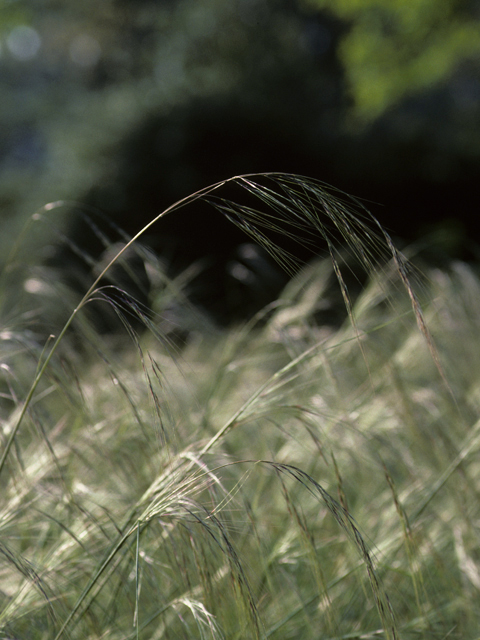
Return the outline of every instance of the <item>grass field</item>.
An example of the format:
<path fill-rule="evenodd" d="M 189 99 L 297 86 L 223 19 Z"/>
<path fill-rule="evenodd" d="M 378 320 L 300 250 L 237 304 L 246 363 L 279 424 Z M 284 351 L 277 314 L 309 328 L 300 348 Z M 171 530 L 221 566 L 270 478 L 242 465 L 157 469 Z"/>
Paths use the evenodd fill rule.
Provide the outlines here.
<path fill-rule="evenodd" d="M 480 282 L 472 268 L 459 262 L 446 271 L 425 269 L 420 276 L 375 228 L 317 182 L 277 174 L 268 185 L 249 176 L 242 185 L 276 214 L 270 220 L 257 210 L 221 200 L 211 188 L 202 193 L 292 270 L 292 278 L 280 298 L 256 317 L 232 328 L 215 330 L 182 296 L 180 280 L 158 290 L 146 331 L 100 336 L 83 316 L 91 297 L 101 297 L 96 281 L 80 303 L 60 295 L 73 314 L 41 340 L 36 329 L 59 315 L 46 294 L 55 283 L 37 280 L 36 295 L 13 295 L 25 264 L 14 256 L 3 275 L 0 496 L 0 638 L 13 640 L 213 638 L 332 639 L 480 639 L 480 457 L 480 370 L 479 363 Z M 265 221 L 324 236 L 330 254 L 301 269 L 269 243 Z M 350 297 L 347 271 L 333 240 L 338 231 L 369 277 L 358 296 Z M 339 298 L 347 305 L 343 322 L 319 324 L 320 311 Z M 168 312 L 178 330 L 187 321 L 181 340 L 162 326 L 162 315 Z"/>

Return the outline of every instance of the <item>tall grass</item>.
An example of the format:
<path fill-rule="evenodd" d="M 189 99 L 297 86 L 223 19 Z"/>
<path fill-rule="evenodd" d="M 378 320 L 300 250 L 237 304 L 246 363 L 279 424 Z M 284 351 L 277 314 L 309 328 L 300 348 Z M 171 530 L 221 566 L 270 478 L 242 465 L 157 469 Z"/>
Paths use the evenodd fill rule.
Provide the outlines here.
<path fill-rule="evenodd" d="M 172 282 L 159 274 L 155 317 L 128 297 L 120 301 L 114 284 L 105 286 L 105 275 L 129 252 L 129 242 L 97 276 L 83 297 L 61 290 L 61 300 L 73 309 L 51 338 L 34 331 L 36 298 L 54 312 L 46 297 L 57 287 L 41 275 L 17 275 L 21 251 L 3 274 L 0 499 L 0 637 L 13 639 L 108 638 L 389 638 L 478 638 L 479 552 L 480 371 L 477 363 L 480 284 L 472 269 L 460 263 L 448 272 L 432 271 L 421 278 L 358 204 L 310 179 L 281 174 L 238 177 L 203 190 L 171 208 L 168 215 L 200 198 L 206 199 L 267 249 L 292 275 L 281 297 L 257 316 L 238 326 L 214 330 L 184 297 L 181 278 Z M 127 325 L 122 342 L 98 334 L 85 315 L 92 298 L 114 306 Z M 279 236 L 307 244 L 323 236 L 327 255 L 300 269 L 288 247 L 273 243 Z M 346 308 L 344 322 L 321 325 L 322 309 L 336 302 L 333 281 Z M 368 279 L 358 295 L 352 297 L 347 250 Z M 166 330 L 165 316 L 171 315 L 178 330 L 185 318 L 187 338 L 181 344 Z M 23 282 L 37 293 L 14 305 L 9 294 Z M 247 201 L 223 197 L 224 188 L 247 192 Z M 147 327 L 143 334 L 134 331 L 131 314 L 138 314 Z M 36 215 L 36 225 L 49 213 Z"/>

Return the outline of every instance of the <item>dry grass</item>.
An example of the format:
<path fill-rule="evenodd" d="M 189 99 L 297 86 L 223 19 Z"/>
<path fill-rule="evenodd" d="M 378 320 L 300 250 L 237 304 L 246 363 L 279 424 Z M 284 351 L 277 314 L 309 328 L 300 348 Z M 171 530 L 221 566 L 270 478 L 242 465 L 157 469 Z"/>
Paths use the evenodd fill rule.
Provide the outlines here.
<path fill-rule="evenodd" d="M 290 256 L 268 243 L 268 231 L 280 223 L 284 233 L 323 233 L 331 256 L 296 271 L 279 301 L 260 318 L 216 334 L 198 325 L 182 346 L 175 346 L 152 320 L 142 337 L 131 335 L 131 348 L 118 349 L 81 319 L 87 300 L 97 295 L 95 282 L 56 338 L 43 347 L 29 330 L 29 308 L 4 304 L 2 339 L 2 456 L 0 466 L 0 637 L 21 639 L 100 638 L 403 638 L 478 638 L 479 544 L 480 369 L 477 364 L 480 282 L 471 269 L 461 263 L 448 272 L 433 271 L 421 283 L 386 238 L 318 183 L 297 176 L 238 177 L 235 183 L 269 206 L 273 216 L 220 198 L 221 186 L 212 187 L 193 197 L 208 197 L 291 269 Z M 357 299 L 350 296 L 342 258 L 334 243 L 338 231 L 370 277 Z M 316 321 L 332 294 L 331 283 L 336 278 L 348 312 L 342 324 L 326 327 Z M 86 339 L 81 356 L 70 345 L 72 327 Z M 177 308 L 185 304 L 178 281 L 158 295 L 176 295 Z"/>

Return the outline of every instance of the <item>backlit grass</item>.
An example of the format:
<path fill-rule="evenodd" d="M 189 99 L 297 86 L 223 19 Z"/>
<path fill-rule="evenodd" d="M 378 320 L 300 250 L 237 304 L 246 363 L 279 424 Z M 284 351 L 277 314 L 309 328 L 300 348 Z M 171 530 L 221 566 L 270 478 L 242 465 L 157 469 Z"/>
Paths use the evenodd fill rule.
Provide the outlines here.
<path fill-rule="evenodd" d="M 391 638 L 478 638 L 480 446 L 478 340 L 480 284 L 473 270 L 464 264 L 418 277 L 377 228 L 355 215 L 322 185 L 306 179 L 277 175 L 267 185 L 262 177 L 239 178 L 237 183 L 269 206 L 266 211 L 220 199 L 221 187 L 212 187 L 194 197 L 208 197 L 292 271 L 292 279 L 279 299 L 256 317 L 232 328 L 215 330 L 183 297 L 181 279 L 158 289 L 154 308 L 174 310 L 178 330 L 184 317 L 191 323 L 182 340 L 163 329 L 162 320 L 126 302 L 123 309 L 128 327 L 131 312 L 141 312 L 147 325 L 145 332 L 101 337 L 83 315 L 89 299 L 109 294 L 94 283 L 83 299 L 71 292 L 73 312 L 52 338 L 42 338 L 35 319 L 35 295 L 12 305 L 13 266 L 4 275 L 2 346 L 0 509 L 0 628 L 4 638 L 32 639 L 87 638 Z M 328 255 L 299 270 L 289 255 L 269 243 L 268 232 L 280 222 L 284 233 L 325 234 Z M 336 243 L 338 231 L 370 277 L 358 296 L 351 297 L 344 257 Z M 323 308 L 335 303 L 334 283 L 347 308 L 344 321 L 328 325 L 319 322 Z"/>

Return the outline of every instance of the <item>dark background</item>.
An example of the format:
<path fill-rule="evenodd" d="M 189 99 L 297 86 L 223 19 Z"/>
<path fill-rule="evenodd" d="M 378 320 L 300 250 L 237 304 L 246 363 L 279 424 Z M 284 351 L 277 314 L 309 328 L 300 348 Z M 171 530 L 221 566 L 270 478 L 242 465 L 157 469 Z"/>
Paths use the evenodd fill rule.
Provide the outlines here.
<path fill-rule="evenodd" d="M 80 205 L 55 208 L 51 222 L 95 253 L 94 242 L 82 236 L 77 210 L 88 206 L 107 214 L 131 235 L 171 203 L 213 182 L 238 174 L 262 171 L 294 172 L 318 178 L 361 199 L 401 245 L 421 243 L 432 261 L 447 264 L 450 259 L 479 259 L 478 174 L 480 155 L 480 2 L 474 1 L 383 0 L 350 3 L 325 0 L 168 0 L 42 1 L 11 0 L 0 8 L 2 53 L 0 60 L 1 103 L 0 164 L 1 249 L 4 256 L 25 220 L 48 202 L 66 199 Z M 222 254 L 222 261 L 229 261 L 244 239 L 216 214 L 193 207 L 163 220 L 147 238 L 153 248 L 180 266 L 206 255 Z M 35 229 L 39 261 L 51 257 L 54 235 L 48 227 Z"/>

